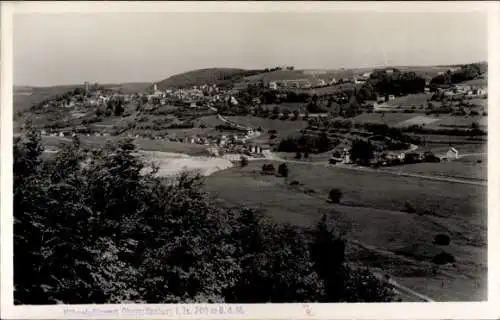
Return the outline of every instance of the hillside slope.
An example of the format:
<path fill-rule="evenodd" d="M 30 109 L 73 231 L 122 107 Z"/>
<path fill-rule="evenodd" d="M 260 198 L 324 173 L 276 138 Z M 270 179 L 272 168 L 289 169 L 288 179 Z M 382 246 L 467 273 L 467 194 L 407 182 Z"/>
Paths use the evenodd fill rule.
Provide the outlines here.
<path fill-rule="evenodd" d="M 225 86 L 230 85 L 236 81 L 246 76 L 260 73 L 260 70 L 250 70 L 234 68 L 208 68 L 202 69 L 194 70 L 179 74 L 174 75 L 156 83 L 159 89 L 165 89 L 169 87 L 182 88 L 191 87 L 197 85 L 202 85 L 208 83 L 220 86 Z"/>

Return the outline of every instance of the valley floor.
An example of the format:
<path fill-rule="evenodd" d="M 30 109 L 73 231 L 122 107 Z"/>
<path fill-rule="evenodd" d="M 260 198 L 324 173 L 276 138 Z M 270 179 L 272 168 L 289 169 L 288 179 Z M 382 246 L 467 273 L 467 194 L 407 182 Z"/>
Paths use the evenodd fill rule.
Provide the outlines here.
<path fill-rule="evenodd" d="M 340 230 L 349 241 L 348 256 L 352 262 L 369 267 L 381 274 L 387 274 L 401 285 L 437 301 L 478 301 L 486 298 L 486 194 L 486 186 L 462 181 L 433 180 L 410 176 L 400 176 L 387 172 L 362 171 L 300 163 L 288 163 L 290 174 L 288 178 L 260 174 L 261 165 L 273 161 L 257 161 L 244 168 L 233 168 L 218 172 L 207 178 L 207 190 L 225 206 L 242 205 L 263 210 L 278 221 L 304 226 L 311 226 L 325 213 L 334 217 Z M 443 251 L 453 254 L 457 262 L 450 265 L 436 266 L 431 261 L 434 256 Z M 340 204 L 327 203 L 327 193 L 332 188 L 338 188 L 344 193 Z M 449 234 L 453 242 L 444 248 L 433 244 L 434 236 L 440 233 Z M 402 212 L 407 201 L 416 208 L 417 213 Z M 290 186 L 291 181 L 295 181 L 299 185 Z M 280 163 L 274 162 L 275 168 Z"/>

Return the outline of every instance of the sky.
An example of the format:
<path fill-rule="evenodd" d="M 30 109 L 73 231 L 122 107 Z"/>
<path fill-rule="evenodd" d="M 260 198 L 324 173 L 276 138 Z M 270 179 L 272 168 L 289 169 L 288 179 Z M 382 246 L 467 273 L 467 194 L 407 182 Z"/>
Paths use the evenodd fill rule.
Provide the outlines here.
<path fill-rule="evenodd" d="M 487 60 L 487 16 L 483 13 L 409 13 L 339 12 L 317 13 L 159 13 L 144 12 L 140 13 L 44 13 L 16 14 L 13 19 L 14 85 L 46 86 L 81 83 L 85 81 L 105 83 L 146 82 L 159 81 L 171 75 L 195 69 L 215 67 L 261 68 L 288 65 L 293 65 L 297 69 L 329 69 L 380 66 L 393 66 L 455 64 Z"/>

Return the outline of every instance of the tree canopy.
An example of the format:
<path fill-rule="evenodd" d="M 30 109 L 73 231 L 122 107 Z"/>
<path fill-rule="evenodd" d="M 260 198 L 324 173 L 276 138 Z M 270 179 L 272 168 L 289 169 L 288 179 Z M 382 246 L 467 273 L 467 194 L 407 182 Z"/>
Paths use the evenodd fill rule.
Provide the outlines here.
<path fill-rule="evenodd" d="M 194 302 L 259 302 L 350 301 L 355 302 L 388 301 L 393 297 L 391 289 L 365 270 L 353 269 L 344 260 L 345 244 L 340 235 L 328 228 L 326 218 L 313 230 L 274 223 L 259 213 L 245 208 L 221 208 L 204 192 L 202 176 L 185 172 L 172 179 L 157 177 L 157 168 L 147 165 L 136 153 L 136 146 L 130 141 L 126 140 L 94 150 L 84 149 L 77 137 L 50 160 L 44 155 L 39 133 L 29 132 L 14 143 L 14 298 L 16 304 L 96 303 L 145 302 L 151 303 Z"/>

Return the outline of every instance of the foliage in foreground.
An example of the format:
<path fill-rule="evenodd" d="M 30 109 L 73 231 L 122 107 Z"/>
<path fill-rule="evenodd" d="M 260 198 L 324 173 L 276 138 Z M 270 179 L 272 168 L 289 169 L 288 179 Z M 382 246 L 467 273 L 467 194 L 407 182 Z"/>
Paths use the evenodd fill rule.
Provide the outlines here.
<path fill-rule="evenodd" d="M 15 303 L 20 304 L 148 302 L 153 303 L 184 302 L 257 302 L 349 301 L 356 302 L 387 301 L 392 298 L 392 291 L 366 270 L 353 269 L 344 262 L 345 242 L 333 231 L 326 217 L 313 230 L 303 230 L 293 226 L 272 223 L 256 212 L 242 208 L 230 210 L 217 207 L 202 190 L 202 177 L 185 173 L 174 179 L 166 180 L 155 176 L 155 168 L 144 174 L 145 163 L 135 155 L 135 145 L 126 141 L 94 151 L 82 150 L 77 139 L 67 146 L 52 160 L 43 159 L 39 134 L 29 133 L 24 139 L 16 141 L 14 147 L 14 261 Z"/>

